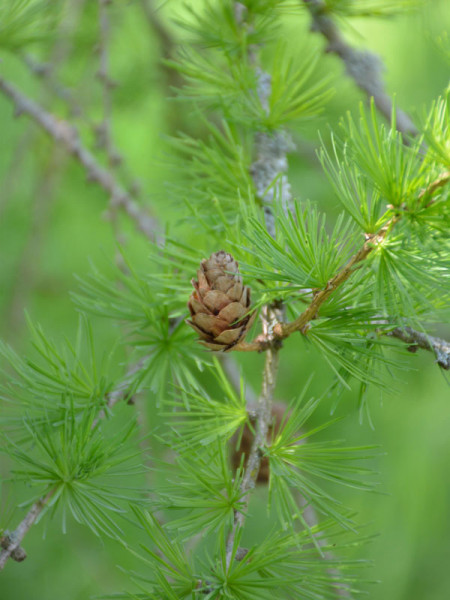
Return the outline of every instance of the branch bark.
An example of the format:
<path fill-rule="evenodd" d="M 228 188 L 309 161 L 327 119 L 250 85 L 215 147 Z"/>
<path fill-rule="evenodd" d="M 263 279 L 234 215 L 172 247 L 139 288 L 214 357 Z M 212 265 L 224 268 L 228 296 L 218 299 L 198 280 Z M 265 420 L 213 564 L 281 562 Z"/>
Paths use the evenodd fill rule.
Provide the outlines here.
<path fill-rule="evenodd" d="M 408 350 L 415 353 L 419 347 L 434 353 L 438 365 L 445 370 L 450 370 L 450 342 L 415 330 L 410 327 L 399 327 L 386 334 L 399 339 L 409 345 Z"/>
<path fill-rule="evenodd" d="M 56 488 L 53 488 L 44 496 L 32 505 L 32 506 L 24 518 L 15 530 L 2 538 L 2 550 L 0 553 L 0 571 L 2 570 L 10 557 L 12 557 L 18 553 L 25 558 L 26 554 L 20 545 L 25 536 L 37 519 L 56 491 Z"/>
<path fill-rule="evenodd" d="M 312 31 L 316 31 L 322 35 L 327 42 L 326 52 L 335 54 L 340 57 L 344 64 L 348 75 L 353 79 L 355 83 L 369 98 L 373 97 L 376 107 L 390 123 L 392 115 L 393 102 L 390 96 L 386 93 L 382 75 L 384 66 L 380 58 L 374 53 L 353 48 L 347 43 L 333 20 L 326 12 L 326 6 L 322 0 L 302 0 L 312 16 Z M 396 108 L 396 129 L 406 136 L 416 136 L 419 132 L 406 112 Z"/>
<path fill-rule="evenodd" d="M 115 86 L 115 82 L 111 79 L 109 71 L 109 62 L 110 21 L 108 9 L 111 0 L 98 0 L 99 8 L 99 67 L 97 72 L 97 76 L 101 84 L 102 89 L 103 111 L 103 117 L 101 122 L 96 128 L 98 146 L 104 148 L 111 168 L 119 166 L 122 162 L 122 158 L 113 143 L 112 136 L 112 100 L 111 93 Z"/>
<path fill-rule="evenodd" d="M 274 347 L 267 350 L 263 377 L 262 390 L 256 408 L 255 434 L 242 481 L 241 485 L 242 501 L 244 508 L 248 506 L 250 492 L 255 486 L 261 463 L 262 455 L 262 449 L 266 443 L 267 435 L 271 419 L 273 399 L 279 360 L 279 350 Z M 233 524 L 226 543 L 226 564 L 228 569 L 232 561 L 236 535 L 239 529 L 243 526 L 245 519 L 244 509 L 240 511 L 235 511 Z M 264 306 L 265 315 L 262 326 L 266 329 L 265 333 L 269 334 L 270 325 L 273 320 L 270 307 Z"/>

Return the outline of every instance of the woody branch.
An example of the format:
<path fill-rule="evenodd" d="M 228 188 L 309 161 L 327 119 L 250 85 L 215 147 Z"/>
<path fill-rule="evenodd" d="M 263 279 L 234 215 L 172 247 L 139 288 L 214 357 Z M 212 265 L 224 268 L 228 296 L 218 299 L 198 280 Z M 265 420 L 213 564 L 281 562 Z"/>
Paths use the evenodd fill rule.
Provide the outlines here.
<path fill-rule="evenodd" d="M 250 492 L 255 486 L 261 464 L 262 454 L 272 417 L 272 407 L 278 369 L 280 344 L 274 343 L 274 326 L 285 318 L 282 303 L 275 303 L 263 307 L 261 317 L 263 334 L 266 340 L 272 340 L 266 354 L 261 393 L 255 407 L 256 416 L 255 432 L 241 484 L 242 499 L 244 506 L 248 505 Z M 277 131 L 271 136 L 263 131 L 255 135 L 255 161 L 251 167 L 251 173 L 256 190 L 263 204 L 266 229 L 271 236 L 275 237 L 275 225 L 273 207 L 274 200 L 281 201 L 282 205 L 288 207 L 291 200 L 291 189 L 285 173 L 287 169 L 287 160 L 286 153 L 293 146 L 283 131 Z M 264 111 L 269 112 L 269 100 L 271 92 L 271 76 L 262 70 L 257 63 L 256 48 L 249 48 L 249 54 L 257 76 L 257 95 Z M 226 556 L 227 568 L 231 564 L 236 535 L 239 529 L 243 527 L 245 519 L 245 508 L 235 512 L 232 526 L 226 542 Z M 236 20 L 240 26 L 249 26 L 246 22 L 246 7 L 236 1 L 235 6 Z M 267 192 L 276 178 L 281 180 L 278 197 L 273 189 Z"/>
<path fill-rule="evenodd" d="M 323 0 L 301 0 L 310 13 L 312 18 L 311 30 L 320 33 L 327 42 L 326 51 L 340 57 L 344 64 L 348 75 L 352 78 L 357 86 L 367 95 L 368 99 L 373 98 L 377 108 L 387 120 L 391 120 L 393 109 L 393 102 L 390 96 L 386 93 L 383 78 L 384 65 L 378 55 L 370 52 L 353 48 L 346 42 L 337 26 L 330 15 L 326 11 L 326 6 Z M 396 129 L 406 136 L 414 136 L 419 132 L 408 115 L 403 110 L 396 108 Z"/>
<path fill-rule="evenodd" d="M 263 336 L 253 342 L 242 342 L 233 349 L 239 351 L 266 351 L 272 347 L 273 343 L 278 343 L 298 331 L 303 334 L 307 333 L 308 326 L 311 321 L 317 318 L 320 308 L 336 290 L 348 280 L 356 269 L 360 267 L 362 262 L 382 243 L 401 218 L 400 214 L 394 214 L 379 231 L 374 234 L 366 235 L 366 240 L 358 252 L 330 279 L 325 287 L 314 294 L 313 299 L 306 309 L 295 319 L 290 323 L 277 322 L 273 328 L 273 336 L 270 338 Z M 416 340 L 412 344 L 435 353 L 439 366 L 448 370 L 450 366 L 450 347 L 448 342 L 439 338 L 435 338 L 408 328 L 409 334 L 415 336 Z M 432 195 L 438 190 L 450 182 L 450 172 L 445 171 L 425 189 L 420 192 L 419 199 L 430 198 L 428 205 L 433 202 Z M 393 336 L 408 343 L 408 335 L 400 335 L 401 328 L 396 328 L 397 334 Z"/>

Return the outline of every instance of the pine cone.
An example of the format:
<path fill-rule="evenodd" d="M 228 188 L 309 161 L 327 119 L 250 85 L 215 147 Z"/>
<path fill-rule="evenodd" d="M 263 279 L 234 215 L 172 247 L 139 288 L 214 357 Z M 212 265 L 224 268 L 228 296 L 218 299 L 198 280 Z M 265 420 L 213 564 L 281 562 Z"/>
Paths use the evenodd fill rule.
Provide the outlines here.
<path fill-rule="evenodd" d="M 250 314 L 250 288 L 243 285 L 241 276 L 238 269 L 238 264 L 230 254 L 223 251 L 215 252 L 208 260 L 203 260 L 200 268 L 197 272 L 198 281 L 191 280 L 195 289 L 191 294 L 188 304 L 192 320 L 186 321 L 201 337 L 200 343 L 212 350 L 219 351 L 229 351 L 239 342 L 243 340 L 255 317 L 256 313 Z"/>

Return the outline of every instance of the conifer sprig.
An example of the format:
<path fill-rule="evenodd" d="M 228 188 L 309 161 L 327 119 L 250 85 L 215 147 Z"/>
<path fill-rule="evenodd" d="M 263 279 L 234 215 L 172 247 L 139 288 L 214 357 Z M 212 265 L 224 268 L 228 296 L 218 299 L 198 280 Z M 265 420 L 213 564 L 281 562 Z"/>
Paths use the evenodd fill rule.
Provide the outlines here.
<path fill-rule="evenodd" d="M 28 320 L 29 329 L 34 352 L 28 357 L 22 358 L 4 343 L 0 343 L 0 355 L 4 360 L 2 367 L 9 383 L 0 387 L 0 397 L 5 404 L 5 413 L 10 415 L 4 422 L 13 425 L 15 421 L 22 419 L 24 413 L 37 418 L 45 412 L 57 414 L 64 402 L 63 398 L 68 396 L 72 398 L 74 410 L 80 413 L 92 402 L 100 404 L 105 403 L 108 396 L 118 384 L 117 378 L 111 377 L 111 363 L 118 359 L 114 347 L 100 359 L 95 346 L 91 323 L 81 315 L 75 342 L 68 340 L 63 344 L 57 344 L 47 336 L 42 328 Z"/>
<path fill-rule="evenodd" d="M 31 506 L 21 523 L 3 539 L 0 555 L 0 571 L 9 559 L 22 550 L 20 544 L 30 528 L 45 515 L 51 516 L 61 507 L 63 528 L 65 529 L 68 515 L 89 527 L 94 533 L 119 538 L 121 529 L 118 520 L 129 502 L 141 501 L 142 496 L 134 481 L 134 476 L 144 471 L 138 458 L 142 453 L 130 442 L 136 428 L 133 420 L 124 432 L 109 436 L 104 435 L 99 425 L 100 420 L 106 417 L 110 408 L 121 400 L 130 398 L 135 391 L 139 369 L 133 365 L 122 380 L 109 380 L 107 368 L 102 372 L 93 345 L 93 332 L 87 320 L 81 319 L 76 344 L 67 343 L 63 352 L 47 337 L 41 328 L 30 324 L 38 359 L 22 360 L 7 346 L 2 347 L 3 355 L 15 372 L 10 384 L 2 390 L 2 407 L 11 408 L 2 419 L 5 428 L 1 440 L 1 451 L 19 464 L 14 476 L 38 488 L 38 493 L 25 504 Z M 128 490 L 125 481 L 132 481 Z"/>
<path fill-rule="evenodd" d="M 340 286 L 344 284 L 368 257 L 377 250 L 383 252 L 384 243 L 392 230 L 408 212 L 407 208 L 396 211 L 394 207 L 388 209 L 380 219 L 384 224 L 376 233 L 366 233 L 366 240 L 362 246 L 338 272 L 327 281 L 326 285 L 316 292 L 312 301 L 306 309 L 293 321 L 289 323 L 280 323 L 275 326 L 274 333 L 276 338 L 283 339 L 297 331 L 305 333 L 309 323 L 317 317 L 320 308 L 333 294 Z M 411 200 L 412 206 L 412 211 L 416 210 L 416 206 L 424 197 L 440 192 L 441 188 L 450 182 L 450 175 L 446 171 L 423 190 L 416 194 L 416 200 Z M 243 342 L 236 350 L 244 351 L 265 350 L 267 346 L 263 340 L 255 342 Z M 430 208 L 433 203 L 433 198 L 428 201 Z M 426 273 L 424 268 L 422 277 L 426 278 Z"/>
<path fill-rule="evenodd" d="M 323 442 L 311 441 L 311 437 L 332 425 L 336 420 L 305 431 L 304 427 L 321 399 L 312 399 L 307 402 L 297 399 L 286 413 L 286 423 L 281 426 L 278 434 L 265 445 L 264 454 L 268 456 L 270 465 L 269 502 L 275 504 L 276 510 L 283 528 L 293 527 L 297 518 L 305 528 L 310 529 L 303 512 L 311 505 L 318 512 L 328 517 L 345 528 L 352 529 L 353 525 L 341 503 L 324 490 L 320 482 L 326 483 L 332 482 L 362 490 L 375 490 L 375 484 L 370 481 L 370 470 L 357 464 L 374 456 L 374 447 L 345 448 L 334 442 Z M 303 498 L 303 505 L 299 506 L 295 491 Z"/>
<path fill-rule="evenodd" d="M 38 488 L 38 493 L 26 503 L 38 503 L 40 498 L 52 495 L 42 510 L 53 515 L 60 506 L 62 511 L 62 529 L 66 531 L 67 514 L 71 514 L 75 520 L 88 526 L 95 534 L 116 537 L 120 535 L 119 515 L 125 513 L 126 503 L 138 501 L 132 488 L 127 486 L 126 482 L 132 480 L 133 474 L 142 473 L 143 469 L 137 460 L 141 453 L 139 449 L 132 450 L 129 440 L 136 428 L 133 420 L 125 431 L 105 439 L 99 428 L 94 426 L 99 408 L 94 404 L 80 416 L 67 398 L 65 409 L 58 424 L 49 420 L 35 430 L 34 419 L 24 418 L 24 426 L 29 430 L 30 442 L 19 444 L 8 438 L 4 441 L 4 451 L 19 465 L 13 472 L 16 478 Z"/>

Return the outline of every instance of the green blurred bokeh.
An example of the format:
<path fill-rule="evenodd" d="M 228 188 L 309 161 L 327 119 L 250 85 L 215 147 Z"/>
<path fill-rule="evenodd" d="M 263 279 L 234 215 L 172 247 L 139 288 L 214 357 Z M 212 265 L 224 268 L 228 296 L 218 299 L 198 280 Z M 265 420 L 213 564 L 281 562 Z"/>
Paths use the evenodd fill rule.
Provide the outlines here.
<path fill-rule="evenodd" d="M 368 597 L 377 600 L 443 600 L 450 597 L 450 394 L 447 382 L 429 354 L 405 354 L 405 362 L 412 368 L 394 382 L 391 395 L 368 392 L 374 428 L 360 423 L 354 395 L 347 393 L 336 410 L 347 418 L 333 428 L 333 435 L 352 444 L 376 443 L 386 452 L 374 464 L 383 494 L 339 493 L 359 514 L 358 520 L 378 535 L 365 549 L 364 555 L 375 562 L 366 577 L 381 582 L 367 587 Z M 78 319 L 68 294 L 78 286 L 73 274 L 87 274 L 90 260 L 98 266 L 114 261 L 116 238 L 106 212 L 108 199 L 100 188 L 86 180 L 84 170 L 24 117 L 14 119 L 11 101 L 0 95 L 0 335 L 19 351 L 26 350 L 28 337 L 24 316 L 25 310 L 56 338 L 73 335 Z M 192 112 L 167 99 L 172 79 L 160 62 L 167 53 L 166 42 L 146 17 L 139 2 L 114 1 L 111 5 L 111 73 L 118 86 L 114 92 L 113 137 L 129 167 L 142 186 L 144 200 L 159 219 L 174 222 L 181 218 L 176 205 L 167 206 L 164 183 L 178 175 L 164 166 L 165 136 L 178 128 L 201 134 L 201 127 L 192 120 Z M 44 525 L 38 524 L 27 536 L 24 545 L 30 557 L 22 565 L 10 561 L 0 579 L 0 600 L 78 600 L 127 588 L 127 578 L 121 569 L 140 569 L 132 555 L 114 543 L 95 538 L 89 531 L 72 522 L 67 535 L 61 535 L 58 521 L 49 524 L 43 539 Z M 447 0 L 432 0 L 414 14 L 404 13 L 393 20 L 354 20 L 344 31 L 353 44 L 375 51 L 385 62 L 387 88 L 402 108 L 416 117 L 448 86 L 449 64 L 439 49 L 438 39 L 450 25 L 450 6 Z M 337 91 L 320 123 L 294 131 L 299 150 L 290 159 L 290 178 L 296 197 L 313 199 L 334 216 L 338 209 L 313 153 L 318 143 L 317 127 L 325 133 L 329 124 L 334 127 L 346 110 L 355 111 L 362 95 L 347 78 L 337 57 L 326 56 L 320 68 L 334 72 Z M 101 118 L 101 88 L 94 75 L 98 67 L 98 30 L 96 2 L 80 2 L 79 20 L 71 24 L 70 51 L 57 74 L 86 107 L 92 119 Z M 290 339 L 283 353 L 277 396 L 287 401 L 296 394 L 311 371 L 317 374 L 311 389 L 317 392 L 330 376 L 328 368 Z M 65 105 L 47 93 L 18 57 L 1 51 L 0 76 L 10 80 L 55 113 L 67 118 Z M 118 224 L 128 254 L 137 268 L 151 270 L 146 243 L 122 216 Z M 27 490 L 17 488 L 4 483 L 0 525 L 12 528 L 24 512 L 14 507 L 27 497 Z M 286 16 L 287 38 L 294 47 L 309 35 L 307 17 Z M 96 344 L 100 351 L 117 338 L 117 330 L 101 320 L 95 322 Z M 239 357 L 250 380 L 258 389 L 263 357 Z M 56 39 L 31 46 L 27 51 L 45 61 Z M 170 1 L 157 11 L 163 23 L 177 14 L 179 3 Z M 152 425 L 155 421 L 151 397 L 142 398 L 138 408 Z M 313 417 L 316 422 L 327 418 L 332 401 Z M 87 145 L 93 145 L 93 135 L 85 126 L 82 137 Z M 136 529 L 127 527 L 131 545 L 137 543 Z M 119 407 L 125 420 L 133 408 Z M 449 337 L 450 328 L 441 327 L 440 335 Z M 323 44 L 318 36 L 313 36 L 319 52 Z M 1 463 L 5 478 L 10 464 Z M 181 33 L 169 27 L 179 41 Z"/>

